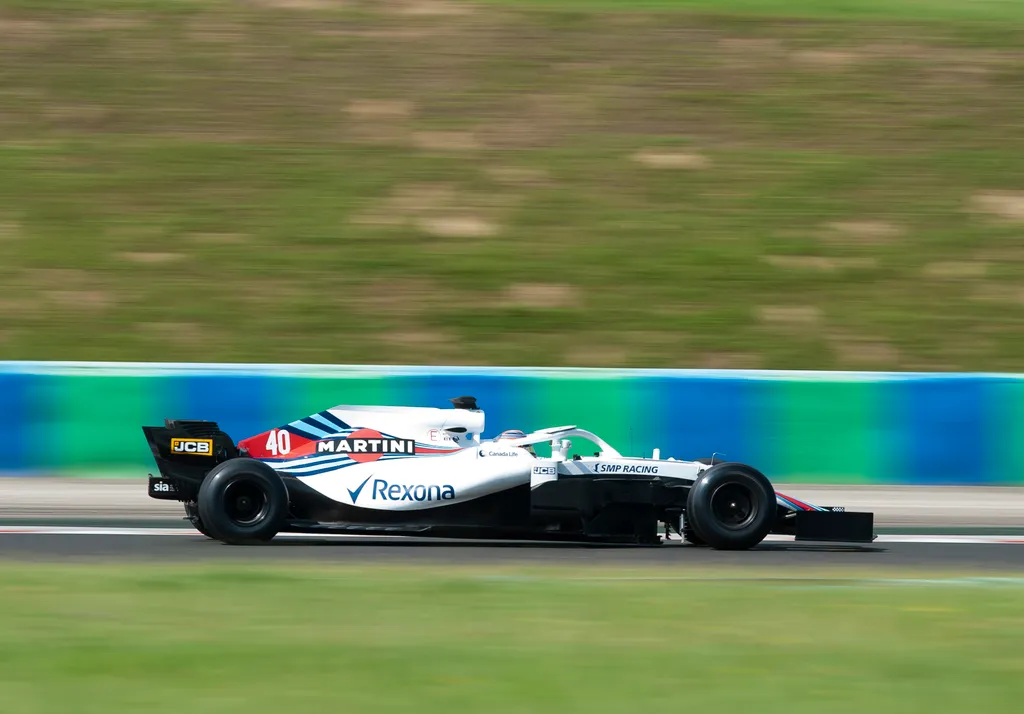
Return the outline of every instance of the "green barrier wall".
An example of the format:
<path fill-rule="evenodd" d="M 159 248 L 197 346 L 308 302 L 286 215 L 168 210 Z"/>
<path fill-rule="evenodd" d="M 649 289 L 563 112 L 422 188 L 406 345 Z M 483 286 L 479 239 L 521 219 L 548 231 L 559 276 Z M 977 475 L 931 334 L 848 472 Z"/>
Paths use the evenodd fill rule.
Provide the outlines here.
<path fill-rule="evenodd" d="M 139 427 L 169 418 L 215 419 L 236 440 L 340 403 L 449 407 L 449 397 L 475 395 L 487 415 L 487 437 L 509 428 L 533 429 L 573 423 L 598 433 L 625 453 L 649 456 L 656 446 L 664 457 L 696 458 L 716 452 L 729 459 L 751 463 L 779 482 L 929 484 L 1024 484 L 1024 375 L 612 370 L 39 363 L 0 362 L 0 430 L 7 446 L 0 452 L 0 473 L 9 476 L 59 475 L 144 477 L 154 467 Z"/>

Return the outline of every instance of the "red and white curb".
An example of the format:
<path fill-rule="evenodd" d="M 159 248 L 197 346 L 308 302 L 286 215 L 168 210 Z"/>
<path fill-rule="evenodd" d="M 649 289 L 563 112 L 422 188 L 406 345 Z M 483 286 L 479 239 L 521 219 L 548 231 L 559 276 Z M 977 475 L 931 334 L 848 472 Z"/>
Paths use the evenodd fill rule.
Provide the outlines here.
<path fill-rule="evenodd" d="M 198 532 L 189 528 L 127 528 L 105 527 L 49 526 L 1 526 L 0 535 L 16 534 L 82 536 L 154 536 L 201 537 Z M 872 543 L 877 544 L 897 544 L 901 543 L 932 544 L 1024 544 L 1024 535 L 952 535 L 884 534 L 878 536 Z M 378 535 L 318 533 L 281 533 L 279 538 L 293 538 L 314 540 L 335 539 L 396 538 L 396 536 Z M 770 535 L 764 541 L 769 542 L 794 542 L 794 536 Z M 669 542 L 679 542 L 678 538 L 672 538 Z"/>

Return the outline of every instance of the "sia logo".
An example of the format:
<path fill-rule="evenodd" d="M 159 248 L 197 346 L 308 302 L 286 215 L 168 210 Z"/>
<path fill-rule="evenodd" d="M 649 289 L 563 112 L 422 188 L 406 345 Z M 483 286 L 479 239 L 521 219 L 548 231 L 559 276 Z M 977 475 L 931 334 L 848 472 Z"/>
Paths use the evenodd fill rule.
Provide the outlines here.
<path fill-rule="evenodd" d="M 370 429 L 358 429 L 344 439 L 318 441 L 317 446 L 317 453 L 342 453 L 347 454 L 355 461 L 362 463 L 372 462 L 381 458 L 385 454 L 415 454 L 415 440 L 409 439 L 399 439 L 384 437 L 380 432 Z"/>

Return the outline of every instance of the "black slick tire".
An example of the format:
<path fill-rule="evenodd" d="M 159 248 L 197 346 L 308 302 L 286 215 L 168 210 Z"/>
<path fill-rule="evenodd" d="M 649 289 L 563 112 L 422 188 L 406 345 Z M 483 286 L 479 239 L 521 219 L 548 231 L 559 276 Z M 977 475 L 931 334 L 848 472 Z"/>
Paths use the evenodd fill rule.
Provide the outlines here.
<path fill-rule="evenodd" d="M 768 479 L 757 470 L 744 464 L 723 462 L 708 468 L 694 483 L 687 497 L 686 522 L 693 529 L 695 536 L 712 548 L 720 550 L 747 550 L 759 544 L 770 532 L 776 518 L 776 499 L 774 489 Z"/>
<path fill-rule="evenodd" d="M 263 543 L 272 539 L 285 524 L 289 509 L 289 498 L 287 488 L 277 472 L 265 463 L 249 458 L 235 458 L 222 463 L 212 469 L 201 485 L 198 496 L 198 516 L 211 536 L 228 544 L 238 545 Z"/>

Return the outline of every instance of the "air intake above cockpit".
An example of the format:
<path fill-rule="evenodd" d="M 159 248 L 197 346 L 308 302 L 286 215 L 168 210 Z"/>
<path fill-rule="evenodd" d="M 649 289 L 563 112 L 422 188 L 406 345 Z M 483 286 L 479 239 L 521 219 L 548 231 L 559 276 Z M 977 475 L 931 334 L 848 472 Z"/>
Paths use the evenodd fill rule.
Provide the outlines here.
<path fill-rule="evenodd" d="M 460 396 L 449 400 L 456 409 L 473 410 L 478 410 L 479 408 L 476 402 L 476 398 L 472 396 Z"/>

